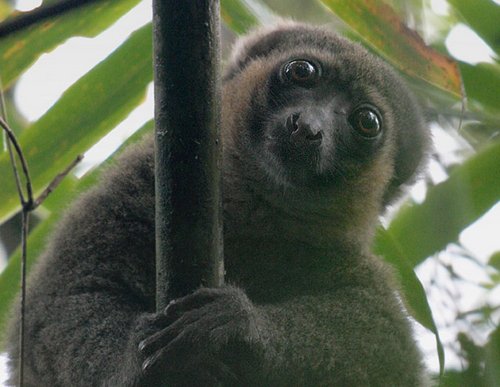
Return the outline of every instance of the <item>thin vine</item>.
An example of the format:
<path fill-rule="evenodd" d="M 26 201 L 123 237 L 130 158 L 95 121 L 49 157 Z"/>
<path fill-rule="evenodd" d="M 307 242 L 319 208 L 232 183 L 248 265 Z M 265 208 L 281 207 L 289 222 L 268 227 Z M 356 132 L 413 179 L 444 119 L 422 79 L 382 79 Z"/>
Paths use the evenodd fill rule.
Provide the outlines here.
<path fill-rule="evenodd" d="M 21 206 L 22 225 L 21 226 L 21 282 L 20 305 L 19 344 L 19 385 L 24 386 L 24 364 L 25 336 L 24 332 L 25 322 L 26 286 L 27 246 L 27 238 L 29 230 L 29 223 L 30 213 L 36 209 L 60 183 L 65 176 L 83 159 L 83 155 L 78 155 L 74 161 L 62 172 L 56 176 L 36 199 L 34 198 L 31 179 L 27 162 L 20 145 L 14 133 L 6 121 L 6 111 L 3 97 L 3 93 L 0 92 L 1 98 L 1 107 L 0 126 L 6 135 L 6 142 L 10 157 L 14 177 Z M 18 160 L 21 166 L 25 187 L 23 187 L 18 167 Z"/>

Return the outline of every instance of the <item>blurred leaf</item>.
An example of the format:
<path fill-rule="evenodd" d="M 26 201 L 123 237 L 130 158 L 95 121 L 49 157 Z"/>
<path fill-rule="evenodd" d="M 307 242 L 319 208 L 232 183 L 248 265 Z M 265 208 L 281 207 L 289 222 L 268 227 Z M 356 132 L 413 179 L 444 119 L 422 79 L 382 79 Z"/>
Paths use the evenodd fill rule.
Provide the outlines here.
<path fill-rule="evenodd" d="M 500 271 L 500 252 L 496 252 L 489 258 L 488 265 L 492 266 L 493 267 L 497 270 Z"/>
<path fill-rule="evenodd" d="M 465 63 L 460 63 L 460 71 L 461 71 L 468 100 L 473 105 L 479 105 L 487 109 L 500 111 L 500 67 L 498 64 L 480 63 L 476 65 L 472 65 Z"/>
<path fill-rule="evenodd" d="M 27 120 L 18 109 L 14 101 L 13 94 L 11 91 L 3 92 L 0 82 L 0 97 L 4 99 L 5 104 L 5 108 L 7 119 L 7 124 L 17 137 L 22 131 L 29 123 Z M 4 131 L 0 128 L 0 155 L 8 149 L 4 145 L 4 139 L 6 136 Z M 4 121 L 6 118 L 4 117 Z"/>
<path fill-rule="evenodd" d="M 489 342 L 483 346 L 478 345 L 465 333 L 458 333 L 458 339 L 461 349 L 461 355 L 465 359 L 464 366 L 461 371 L 451 370 L 447 370 L 439 385 L 442 387 L 466 387 L 470 386 L 489 387 L 497 387 L 500 380 L 500 369 L 498 366 L 500 363 L 500 330 L 498 327 L 489 337 Z"/>
<path fill-rule="evenodd" d="M 246 6 L 239 1 L 229 0 L 221 0 L 221 15 L 226 25 L 236 33 L 241 34 L 253 27 L 259 24 L 258 20 L 255 15 L 250 12 Z"/>
<path fill-rule="evenodd" d="M 295 20 L 299 20 L 302 22 L 310 22 L 313 24 L 323 24 L 328 23 L 331 25 L 336 22 L 338 23 L 338 19 L 334 17 L 329 12 L 325 12 L 323 4 L 318 0 L 309 0 L 305 1 L 303 0 L 263 0 L 270 8 L 272 10 L 281 17 L 291 18 Z"/>
<path fill-rule="evenodd" d="M 354 0 L 349 2 L 338 0 L 321 0 L 327 7 L 344 21 L 364 39 L 394 65 L 409 76 L 423 80 L 432 85 L 457 97 L 461 97 L 461 80 L 457 65 L 452 59 L 439 53 L 430 47 L 426 46 L 420 36 L 406 26 L 395 11 L 381 0 Z"/>
<path fill-rule="evenodd" d="M 500 273 L 492 273 L 494 274 L 490 275 L 490 279 L 494 282 L 493 283 L 490 287 L 490 288 L 494 288 L 495 286 L 500 285 Z"/>
<path fill-rule="evenodd" d="M 4 20 L 12 11 L 12 6 L 8 3 L 4 1 L 0 2 L 0 22 Z"/>
<path fill-rule="evenodd" d="M 239 34 L 242 34 L 248 31 L 248 30 L 261 24 L 271 23 L 275 20 L 275 16 L 267 6 L 261 2 L 256 0 L 221 0 L 221 15 L 226 25 L 235 32 Z"/>
<path fill-rule="evenodd" d="M 50 194 L 44 203 L 44 207 L 52 210 L 48 218 L 47 218 L 29 234 L 28 243 L 28 272 L 36 260 L 45 249 L 47 240 L 55 225 L 71 202 L 80 194 L 96 183 L 102 173 L 113 161 L 120 154 L 131 144 L 139 142 L 147 133 L 151 133 L 154 125 L 152 119 L 144 125 L 125 142 L 123 143 L 117 151 L 97 168 L 88 173 L 79 180 L 71 176 L 67 176 L 56 190 Z M 10 259 L 7 267 L 0 275 L 0 331 L 1 333 L 9 315 L 9 311 L 13 301 L 19 290 L 20 278 L 20 251 L 18 248 Z"/>
<path fill-rule="evenodd" d="M 377 231 L 377 238 L 376 253 L 383 256 L 397 271 L 399 277 L 405 303 L 414 318 L 425 327 L 434 333 L 435 337 L 441 372 L 444 370 L 444 350 L 440 338 L 438 330 L 432 315 L 425 291 L 420 281 L 416 275 L 411 264 L 405 255 L 404 250 L 397 239 L 392 236 L 390 231 L 379 228 Z"/>
<path fill-rule="evenodd" d="M 8 88 L 17 78 L 26 69 L 43 53 L 51 50 L 69 38 L 76 35 L 90 37 L 95 36 L 115 22 L 120 17 L 136 5 L 141 0 L 104 0 L 87 6 L 79 8 L 72 12 L 52 19 L 36 25 L 0 40 L 0 75 L 4 88 Z"/>
<path fill-rule="evenodd" d="M 472 146 L 477 150 L 479 150 L 486 146 L 490 145 L 492 141 L 497 141 L 500 137 L 500 127 L 497 125 L 484 122 L 485 120 L 481 122 L 476 121 L 463 124 L 459 134 L 466 139 L 468 143 Z"/>
<path fill-rule="evenodd" d="M 448 3 L 456 10 L 466 24 L 467 23 L 498 55 L 500 52 L 500 31 L 499 27 L 500 13 L 500 6 L 491 0 L 448 0 Z"/>
<path fill-rule="evenodd" d="M 413 266 L 417 265 L 429 256 L 443 249 L 450 243 L 456 241 L 461 231 L 475 221 L 500 200 L 500 143 L 495 143 L 475 155 L 459 166 L 454 169 L 447 180 L 429 189 L 425 201 L 421 204 L 408 204 L 400 210 L 389 226 L 388 231 L 401 247 L 401 255 L 406 257 Z M 398 259 L 392 250 L 386 251 L 382 240 L 376 240 L 378 251 L 392 262 Z"/>
<path fill-rule="evenodd" d="M 144 97 L 147 86 L 152 79 L 152 50 L 151 25 L 148 24 L 132 34 L 130 38 L 106 59 L 69 88 L 52 108 L 35 123 L 24 131 L 19 139 L 28 162 L 35 192 L 41 191 L 57 173 L 61 172 L 77 155 L 85 151 L 100 138 L 124 119 L 127 115 Z M 10 172 L 10 161 L 7 153 L 0 156 L 0 222 L 16 211 L 19 207 L 14 181 Z"/>
<path fill-rule="evenodd" d="M 485 347 L 485 377 L 487 386 L 493 386 L 497 385 L 500 380 L 500 327 L 497 326 L 495 330 L 490 334 L 488 342 Z"/>

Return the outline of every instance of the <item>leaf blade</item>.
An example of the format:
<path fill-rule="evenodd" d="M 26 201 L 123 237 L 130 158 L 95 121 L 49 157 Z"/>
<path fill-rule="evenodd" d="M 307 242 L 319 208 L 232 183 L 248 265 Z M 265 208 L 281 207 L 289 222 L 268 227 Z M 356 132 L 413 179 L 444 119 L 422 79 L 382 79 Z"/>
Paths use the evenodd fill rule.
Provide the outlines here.
<path fill-rule="evenodd" d="M 500 31 L 498 27 L 498 22 L 500 19 L 500 6 L 491 0 L 477 0 L 473 1 L 467 0 L 448 0 L 448 2 L 460 16 L 462 20 L 470 26 L 477 34 L 481 36 L 486 43 L 498 54 L 500 54 Z"/>
<path fill-rule="evenodd" d="M 456 241 L 461 231 L 467 226 L 475 221 L 500 200 L 500 167 L 500 141 L 484 149 L 454 169 L 447 180 L 429 189 L 427 196 L 424 202 L 420 204 L 410 204 L 402 208 L 387 229 L 402 247 L 405 256 L 414 266 L 420 263 L 429 256 L 444 249 L 448 244 Z M 391 254 L 384 251 L 384 255 Z M 381 243 L 377 239 L 376 244 Z"/>
<path fill-rule="evenodd" d="M 23 132 L 19 139 L 28 162 L 35 192 L 40 192 L 60 170 L 62 166 L 68 165 L 79 154 L 86 150 L 115 126 L 144 98 L 147 86 L 152 80 L 152 54 L 151 23 L 133 33 L 129 39 L 107 58 L 69 88 L 52 108 L 41 118 Z M 19 207 L 14 181 L 9 173 L 4 172 L 11 168 L 8 156 L 5 152 L 0 156 L 0 187 L 0 222 L 12 215 Z M 72 132 L 67 128 L 73 128 Z"/>
<path fill-rule="evenodd" d="M 443 373 L 445 361 L 444 348 L 440 338 L 438 329 L 433 317 L 432 311 L 428 302 L 425 290 L 415 273 L 411 264 L 405 255 L 400 242 L 392 235 L 390 231 L 379 228 L 376 235 L 377 243 L 375 249 L 376 253 L 383 256 L 397 271 L 402 289 L 403 299 L 407 307 L 415 319 L 421 324 L 432 332 L 435 336 L 440 368 L 440 372 Z"/>
<path fill-rule="evenodd" d="M 345 22 L 390 62 L 402 71 L 412 77 L 426 82 L 452 95 L 456 98 L 460 98 L 462 85 L 460 74 L 458 67 L 454 61 L 448 57 L 441 54 L 425 44 L 421 38 L 404 24 L 393 9 L 381 0 L 355 0 L 348 2 L 337 0 L 322 0 L 323 4 Z"/>
<path fill-rule="evenodd" d="M 141 0 L 105 0 L 75 10 L 42 23 L 34 25 L 26 30 L 14 34 L 0 40 L 0 60 L 2 64 L 1 73 L 3 87 L 7 88 L 42 54 L 51 50 L 72 36 L 84 36 L 91 37 L 96 35 L 111 25 L 120 17 L 136 5 Z"/>

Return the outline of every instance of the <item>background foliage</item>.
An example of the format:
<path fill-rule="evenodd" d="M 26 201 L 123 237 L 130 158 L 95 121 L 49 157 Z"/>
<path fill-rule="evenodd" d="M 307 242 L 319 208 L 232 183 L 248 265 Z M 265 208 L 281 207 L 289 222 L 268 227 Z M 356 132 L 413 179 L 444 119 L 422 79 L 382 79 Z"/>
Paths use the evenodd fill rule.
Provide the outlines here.
<path fill-rule="evenodd" d="M 417 321 L 435 334 L 443 367 L 442 345 L 462 362 L 448 365 L 443 381 L 446 386 L 478 385 L 493 386 L 500 378 L 500 331 L 496 327 L 500 318 L 499 305 L 491 295 L 498 294 L 500 279 L 500 251 L 486 263 L 460 246 L 459 235 L 500 200 L 500 143 L 496 140 L 500 124 L 500 66 L 498 60 L 500 48 L 500 6 L 492 0 L 447 0 L 451 12 L 444 17 L 432 13 L 430 0 L 393 1 L 387 0 L 354 0 L 349 2 L 333 0 L 221 0 L 225 39 L 230 40 L 256 25 L 270 23 L 282 17 L 329 25 L 363 44 L 397 68 L 408 81 L 424 105 L 432 127 L 445 132 L 458 144 L 453 162 L 446 162 L 437 148 L 432 161 L 439 166 L 447 178 L 436 184 L 430 176 L 425 177 L 425 199 L 418 202 L 410 196 L 386 216 L 387 227 L 379 229 L 375 249 L 395 267 L 400 277 L 408 308 Z M 9 122 L 18 135 L 29 163 L 35 190 L 39 191 L 78 154 L 86 151 L 119 124 L 143 101 L 148 86 L 152 80 L 151 25 L 147 24 L 131 34 L 115 51 L 69 87 L 54 105 L 35 122 L 28 122 L 21 116 L 12 100 L 12 93 L 20 76 L 44 53 L 52 50 L 73 36 L 93 37 L 105 30 L 140 2 L 140 0 L 104 0 L 43 22 L 0 40 L 0 75 L 7 100 Z M 80 179 L 70 175 L 36 213 L 37 223 L 30 233 L 29 244 L 30 266 L 41 250 L 48 234 L 66 206 L 78 193 L 94 184 L 103 165 L 98 165 Z M 472 64 L 450 59 L 445 43 L 447 35 L 460 22 L 477 33 L 495 54 L 489 63 Z M 19 205 L 7 153 L 0 147 L 0 232 L 7 247 L 16 241 L 8 232 L 15 223 Z M 482 272 L 481 282 L 475 280 L 473 285 L 483 289 L 484 303 L 463 311 L 453 299 L 460 296 L 463 283 L 471 280 L 458 273 L 453 262 L 465 257 Z M 18 289 L 19 277 L 19 253 L 12 246 L 8 265 L 0 276 L 0 325 L 4 323 L 8 308 Z M 417 266 L 430 263 L 438 270 L 447 274 L 442 282 L 431 281 L 426 293 L 414 270 Z M 437 333 L 451 327 L 434 319 L 430 303 L 434 309 L 444 307 L 454 325 L 453 334 L 442 341 Z M 1 2 L 0 19 L 11 17 L 12 8 Z M 135 141 L 153 126 L 150 121 L 127 142 Z M 435 302 L 430 296 L 431 290 L 441 292 L 446 302 Z M 463 113 L 462 96 L 466 97 Z"/>

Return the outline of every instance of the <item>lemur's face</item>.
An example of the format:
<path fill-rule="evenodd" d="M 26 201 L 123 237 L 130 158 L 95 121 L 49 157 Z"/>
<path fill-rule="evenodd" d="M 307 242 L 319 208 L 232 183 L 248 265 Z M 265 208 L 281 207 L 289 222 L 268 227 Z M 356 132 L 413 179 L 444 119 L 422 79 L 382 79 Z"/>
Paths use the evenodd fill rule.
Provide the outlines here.
<path fill-rule="evenodd" d="M 226 82 L 241 83 L 251 87 L 249 99 L 249 114 L 242 118 L 246 121 L 247 131 L 243 145 L 254 150 L 256 162 L 272 181 L 282 187 L 327 187 L 367 178 L 375 171 L 380 178 L 381 190 L 386 191 L 391 184 L 398 185 L 406 181 L 414 172 L 422 157 L 427 134 L 422 124 L 420 110 L 392 70 L 361 47 L 324 30 L 299 25 L 274 29 L 255 43 L 249 42 L 243 46 L 243 55 L 237 56 L 227 71 Z"/>
<path fill-rule="evenodd" d="M 341 69 L 338 63 L 338 54 L 327 51 L 312 53 L 306 50 L 293 52 L 279 61 L 269 76 L 267 84 L 267 102 L 268 110 L 254 126 L 251 136 L 252 142 L 262 149 L 264 167 L 268 173 L 288 185 L 301 185 L 333 184 L 339 179 L 359 174 L 359 169 L 365 169 L 378 157 L 387 151 L 384 147 L 390 132 L 385 121 L 384 105 L 372 91 L 372 85 L 350 76 L 349 72 Z"/>

